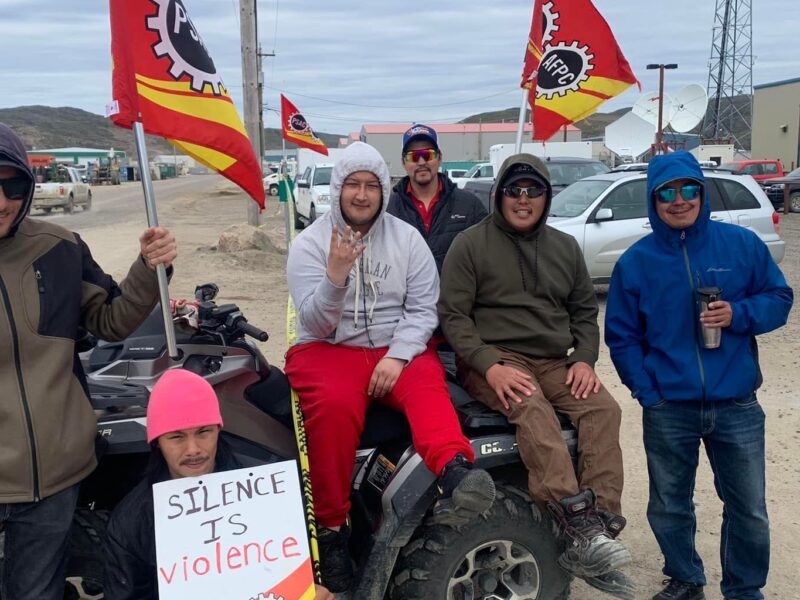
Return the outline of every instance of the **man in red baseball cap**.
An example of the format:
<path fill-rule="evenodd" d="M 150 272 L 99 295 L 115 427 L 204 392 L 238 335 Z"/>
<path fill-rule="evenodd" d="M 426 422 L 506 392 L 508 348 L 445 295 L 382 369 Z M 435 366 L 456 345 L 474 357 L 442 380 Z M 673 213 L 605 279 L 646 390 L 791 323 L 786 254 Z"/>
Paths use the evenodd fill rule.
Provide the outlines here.
<path fill-rule="evenodd" d="M 117 600 L 154 600 L 158 597 L 154 517 L 152 485 L 166 480 L 232 470 L 251 466 L 256 463 L 244 463 L 242 457 L 234 455 L 230 447 L 219 435 L 223 424 L 216 395 L 210 384 L 201 376 L 182 369 L 174 369 L 165 373 L 153 387 L 147 408 L 147 438 L 153 450 L 145 477 L 120 503 L 112 513 L 107 529 L 104 589 L 105 597 Z M 325 587 L 317 586 L 316 600 L 333 600 L 333 596 Z"/>

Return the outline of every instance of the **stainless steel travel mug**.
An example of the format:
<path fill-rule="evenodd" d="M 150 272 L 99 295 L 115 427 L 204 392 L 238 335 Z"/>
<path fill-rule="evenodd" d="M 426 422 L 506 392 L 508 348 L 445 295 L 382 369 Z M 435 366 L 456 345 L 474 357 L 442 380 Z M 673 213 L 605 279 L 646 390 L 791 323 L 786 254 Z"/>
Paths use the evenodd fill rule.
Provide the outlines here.
<path fill-rule="evenodd" d="M 719 300 L 721 296 L 722 290 L 717 287 L 704 287 L 696 290 L 700 313 L 707 311 L 709 304 Z M 701 330 L 703 347 L 707 349 L 714 349 L 720 347 L 721 337 L 721 328 L 717 327 L 710 328 L 700 325 Z"/>

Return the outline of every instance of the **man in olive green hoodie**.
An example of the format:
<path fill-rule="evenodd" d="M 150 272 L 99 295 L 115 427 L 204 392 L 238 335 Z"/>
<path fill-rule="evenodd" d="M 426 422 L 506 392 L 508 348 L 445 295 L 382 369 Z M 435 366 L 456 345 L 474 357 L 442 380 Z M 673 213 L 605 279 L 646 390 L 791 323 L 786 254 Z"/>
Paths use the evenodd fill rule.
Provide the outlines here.
<path fill-rule="evenodd" d="M 545 225 L 553 193 L 545 163 L 530 154 L 517 154 L 504 161 L 497 179 L 494 212 L 456 237 L 443 263 L 438 309 L 443 332 L 457 354 L 459 378 L 468 392 L 491 408 L 503 412 L 516 427 L 520 455 L 529 472 L 529 490 L 537 503 L 547 506 L 559 522 L 568 547 L 558 561 L 567 571 L 594 583 L 631 561 L 630 554 L 615 537 L 626 522 L 620 515 L 623 472 L 619 442 L 620 408 L 593 372 L 599 349 L 598 306 L 580 247 L 573 237 Z M 579 463 L 576 475 L 555 411 L 566 414 L 578 430 Z"/>

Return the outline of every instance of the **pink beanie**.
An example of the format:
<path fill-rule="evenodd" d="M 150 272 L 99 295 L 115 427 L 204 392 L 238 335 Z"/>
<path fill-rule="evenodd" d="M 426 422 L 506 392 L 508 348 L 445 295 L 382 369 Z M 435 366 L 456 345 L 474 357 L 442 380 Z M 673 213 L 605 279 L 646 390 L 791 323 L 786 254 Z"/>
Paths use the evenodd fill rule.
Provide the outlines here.
<path fill-rule="evenodd" d="M 147 438 L 149 443 L 166 433 L 210 425 L 223 425 L 217 397 L 211 385 L 201 376 L 183 369 L 173 369 L 162 375 L 154 386 L 150 396 L 147 411 Z"/>

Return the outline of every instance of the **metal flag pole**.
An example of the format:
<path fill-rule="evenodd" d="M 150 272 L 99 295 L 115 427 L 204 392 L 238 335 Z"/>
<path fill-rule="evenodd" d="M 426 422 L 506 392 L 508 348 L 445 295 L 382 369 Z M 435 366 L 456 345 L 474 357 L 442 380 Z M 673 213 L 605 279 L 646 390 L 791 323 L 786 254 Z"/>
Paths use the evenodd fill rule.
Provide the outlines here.
<path fill-rule="evenodd" d="M 158 227 L 158 221 L 155 203 L 155 196 L 152 181 L 149 170 L 144 130 L 141 122 L 133 122 L 133 128 L 141 178 L 145 199 L 148 227 Z M 170 301 L 166 268 L 164 264 L 158 264 L 156 270 L 158 280 L 160 300 L 168 350 L 171 357 L 175 359 L 179 358 L 170 307 Z"/>
<path fill-rule="evenodd" d="M 286 246 L 287 252 L 291 244 L 292 236 L 292 225 L 290 216 L 293 208 L 289 206 L 292 199 L 292 193 L 287 175 L 288 167 L 286 149 L 286 141 L 282 136 L 282 150 L 281 173 L 281 177 L 286 194 L 286 197 L 283 209 L 284 215 Z"/>
<path fill-rule="evenodd" d="M 519 114 L 515 145 L 515 153 L 520 153 L 522 149 L 522 141 L 525 121 L 525 117 L 527 109 L 529 93 L 530 92 L 529 88 L 523 88 L 522 99 Z"/>

